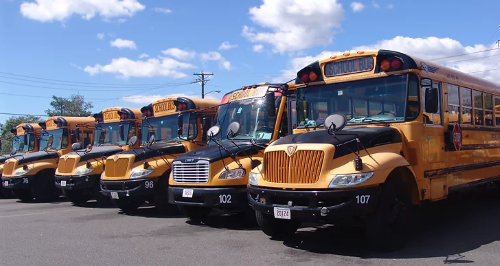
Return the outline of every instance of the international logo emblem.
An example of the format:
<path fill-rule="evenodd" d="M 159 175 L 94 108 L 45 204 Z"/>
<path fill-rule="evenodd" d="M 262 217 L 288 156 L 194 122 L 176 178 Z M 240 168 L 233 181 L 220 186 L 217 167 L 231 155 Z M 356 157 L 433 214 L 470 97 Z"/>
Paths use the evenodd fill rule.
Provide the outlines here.
<path fill-rule="evenodd" d="M 64 156 L 64 157 L 65 162 L 68 158 L 68 156 Z"/>
<path fill-rule="evenodd" d="M 113 161 L 116 162 L 118 159 L 118 155 L 116 155 L 113 157 Z"/>
<path fill-rule="evenodd" d="M 294 153 L 296 149 L 296 145 L 292 145 L 288 146 L 286 151 L 289 156 L 290 156 Z"/>

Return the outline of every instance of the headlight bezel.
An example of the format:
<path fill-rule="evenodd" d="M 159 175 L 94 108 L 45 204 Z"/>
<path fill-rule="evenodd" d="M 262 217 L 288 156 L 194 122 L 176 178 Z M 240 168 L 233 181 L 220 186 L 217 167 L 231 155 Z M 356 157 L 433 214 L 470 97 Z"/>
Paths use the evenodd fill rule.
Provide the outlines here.
<path fill-rule="evenodd" d="M 131 172 L 130 177 L 128 178 L 132 179 L 136 179 L 148 176 L 149 175 L 154 172 L 154 169 L 133 169 Z"/>
<path fill-rule="evenodd" d="M 221 180 L 231 180 L 240 179 L 246 176 L 246 170 L 243 168 L 236 168 L 238 169 L 234 169 L 222 172 L 219 176 L 218 179 Z M 233 176 L 234 174 L 234 178 Z"/>
<path fill-rule="evenodd" d="M 77 168 L 76 172 L 75 170 L 75 175 L 78 176 L 83 176 L 88 175 L 88 174 L 93 172 L 96 169 L 92 168 Z"/>
<path fill-rule="evenodd" d="M 328 186 L 328 188 L 339 188 L 352 187 L 363 183 L 370 179 L 374 174 L 373 170 L 369 172 L 356 173 L 346 174 L 334 174 L 334 176 L 330 182 Z"/>
<path fill-rule="evenodd" d="M 254 172 L 250 172 L 248 180 L 248 184 L 250 185 L 254 185 L 254 186 L 258 185 L 258 174 Z"/>

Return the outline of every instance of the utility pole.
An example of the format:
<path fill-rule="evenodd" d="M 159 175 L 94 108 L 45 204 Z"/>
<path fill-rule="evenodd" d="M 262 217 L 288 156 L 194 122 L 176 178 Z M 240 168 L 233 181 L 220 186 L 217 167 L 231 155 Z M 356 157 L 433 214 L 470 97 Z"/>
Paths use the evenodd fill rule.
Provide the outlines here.
<path fill-rule="evenodd" d="M 202 91 L 201 95 L 203 100 L 205 95 L 204 91 L 204 87 L 207 81 L 208 83 L 209 79 L 204 78 L 207 76 L 211 76 L 214 74 L 212 73 L 204 73 L 202 70 L 201 73 L 195 73 L 192 75 L 197 75 L 199 78 L 195 81 L 192 83 L 198 83 L 198 81 L 201 85 Z"/>

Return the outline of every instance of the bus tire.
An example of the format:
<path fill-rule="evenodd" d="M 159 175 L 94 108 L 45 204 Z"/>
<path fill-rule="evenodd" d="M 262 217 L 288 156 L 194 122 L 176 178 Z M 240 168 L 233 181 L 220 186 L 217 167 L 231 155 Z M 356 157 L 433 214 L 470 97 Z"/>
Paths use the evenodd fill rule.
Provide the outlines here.
<path fill-rule="evenodd" d="M 294 220 L 286 220 L 276 219 L 270 215 L 255 211 L 255 215 L 257 223 L 262 231 L 267 235 L 274 239 L 280 240 L 289 238 L 293 236 L 300 226 L 300 221 Z"/>
<path fill-rule="evenodd" d="M 185 216 L 189 218 L 191 221 L 200 222 L 206 218 L 210 213 L 213 209 L 208 207 L 190 206 L 185 206 L 179 205 L 178 208 L 181 213 Z"/>
<path fill-rule="evenodd" d="M 98 180 L 97 180 L 92 189 L 92 196 L 96 201 L 98 205 L 103 206 L 111 205 L 111 199 L 103 194 L 102 195 L 100 183 L 100 179 Z"/>
<path fill-rule="evenodd" d="M 68 199 L 70 201 L 75 205 L 78 206 L 84 205 L 88 201 L 92 198 L 92 195 L 88 193 L 84 193 L 86 192 L 82 190 L 64 190 L 63 193 Z"/>
<path fill-rule="evenodd" d="M 383 186 L 379 201 L 374 212 L 367 217 L 366 222 L 366 231 L 368 239 L 375 248 L 379 250 L 388 252 L 395 251 L 404 247 L 408 236 L 411 217 L 411 213 L 413 209 L 410 192 L 408 188 L 402 180 L 398 178 L 389 178 Z"/>
<path fill-rule="evenodd" d="M 31 193 L 33 197 L 36 201 L 41 202 L 53 201 L 59 199 L 62 193 L 62 190 L 56 187 L 55 182 L 55 170 L 51 169 L 47 170 L 43 170 L 34 176 L 33 181 L 30 185 L 31 189 Z"/>
<path fill-rule="evenodd" d="M 0 198 L 9 199 L 9 198 L 13 198 L 15 196 L 13 195 L 11 190 L 6 188 L 2 186 L 1 189 L 0 194 Z"/>
<path fill-rule="evenodd" d="M 254 210 L 249 206 L 245 206 L 247 207 L 242 211 L 236 214 L 240 222 L 247 226 L 257 226 L 256 214 Z"/>
<path fill-rule="evenodd" d="M 176 207 L 168 202 L 168 175 L 166 175 L 159 177 L 157 184 L 155 185 L 153 198 L 154 204 L 155 207 L 158 212 L 163 214 L 175 212 L 177 209 Z M 168 170 L 167 173 L 168 174 Z"/>
<path fill-rule="evenodd" d="M 33 201 L 33 197 L 30 190 L 16 189 L 15 190 L 11 190 L 12 195 L 16 198 L 22 201 L 23 202 L 29 202 Z"/>
<path fill-rule="evenodd" d="M 131 198 L 126 198 L 115 200 L 113 200 L 113 203 L 124 213 L 130 213 L 136 210 L 144 204 L 144 200 L 139 198 L 129 197 Z"/>

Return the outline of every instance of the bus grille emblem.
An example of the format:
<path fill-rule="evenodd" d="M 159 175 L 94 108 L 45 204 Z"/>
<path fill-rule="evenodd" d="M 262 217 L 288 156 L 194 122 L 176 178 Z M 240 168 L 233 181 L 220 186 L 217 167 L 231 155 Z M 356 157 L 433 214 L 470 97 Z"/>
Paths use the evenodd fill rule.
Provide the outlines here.
<path fill-rule="evenodd" d="M 113 157 L 113 161 L 116 163 L 118 159 L 118 155 L 116 155 Z"/>
<path fill-rule="evenodd" d="M 290 156 L 294 153 L 296 149 L 296 145 L 292 145 L 288 146 L 286 151 L 289 156 Z"/>

